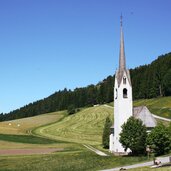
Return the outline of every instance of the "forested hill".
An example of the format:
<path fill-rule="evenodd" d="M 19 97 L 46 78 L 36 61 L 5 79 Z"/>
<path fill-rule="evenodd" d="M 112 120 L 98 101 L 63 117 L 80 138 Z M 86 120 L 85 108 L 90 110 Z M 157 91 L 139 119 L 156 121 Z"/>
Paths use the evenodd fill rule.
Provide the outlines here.
<path fill-rule="evenodd" d="M 62 110 L 66 109 L 70 106 L 77 108 L 99 104 L 107 103 L 113 101 L 113 96 L 114 76 L 109 76 L 101 82 L 96 85 L 90 85 L 86 87 L 82 88 L 77 88 L 73 91 L 65 89 L 61 91 L 56 92 L 48 97 L 44 99 L 31 103 L 21 108 L 4 115 L 0 113 L 0 121 L 7 120 L 22 118 L 41 114 L 50 112 Z M 159 56 L 160 57 L 148 65 L 144 65 L 130 70 L 133 89 L 133 97 L 135 101 L 135 99 L 150 98 L 154 98 L 158 96 L 171 96 L 171 53 Z"/>

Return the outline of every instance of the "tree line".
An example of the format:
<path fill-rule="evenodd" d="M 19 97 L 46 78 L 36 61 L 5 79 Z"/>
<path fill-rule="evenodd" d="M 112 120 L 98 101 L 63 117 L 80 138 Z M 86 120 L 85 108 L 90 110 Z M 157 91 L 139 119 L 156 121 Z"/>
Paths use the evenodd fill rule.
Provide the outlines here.
<path fill-rule="evenodd" d="M 74 108 L 78 108 L 82 107 L 89 106 L 111 102 L 113 101 L 113 95 L 114 79 L 115 75 L 106 77 L 107 78 L 95 85 L 90 85 L 86 87 L 77 88 L 72 91 L 65 88 L 64 90 L 60 90 L 56 92 L 48 97 L 29 104 L 22 107 L 7 114 L 0 114 L 0 121 L 10 120 L 15 119 L 33 116 L 37 115 L 56 111 L 65 110 L 70 106 L 74 106 Z M 160 96 L 171 96 L 171 53 L 160 56 L 150 64 L 137 67 L 134 69 L 130 69 L 131 78 L 132 82 L 133 90 L 133 99 L 154 98 Z"/>

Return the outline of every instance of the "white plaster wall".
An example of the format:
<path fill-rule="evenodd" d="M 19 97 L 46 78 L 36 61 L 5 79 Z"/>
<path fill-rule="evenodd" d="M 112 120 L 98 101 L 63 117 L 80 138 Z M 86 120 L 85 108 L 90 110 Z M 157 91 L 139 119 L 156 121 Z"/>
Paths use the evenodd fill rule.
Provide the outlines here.
<path fill-rule="evenodd" d="M 110 134 L 109 139 L 110 140 L 109 143 L 109 150 L 110 152 L 114 152 L 114 134 Z"/>
<path fill-rule="evenodd" d="M 122 76 L 126 78 L 126 84 L 123 84 L 123 78 L 119 88 L 118 87 L 117 79 L 115 79 L 115 83 L 114 92 L 115 92 L 114 97 L 114 152 L 124 152 L 124 149 L 119 141 L 120 136 L 119 135 L 121 132 L 121 127 L 127 120 L 131 115 L 132 117 L 132 86 L 129 84 L 128 79 L 126 73 Z M 123 98 L 123 89 L 126 88 L 127 90 L 127 98 Z M 118 95 L 117 96 L 116 94 L 116 89 L 117 87 L 117 91 Z M 117 99 L 116 100 L 116 95 L 117 97 Z"/>

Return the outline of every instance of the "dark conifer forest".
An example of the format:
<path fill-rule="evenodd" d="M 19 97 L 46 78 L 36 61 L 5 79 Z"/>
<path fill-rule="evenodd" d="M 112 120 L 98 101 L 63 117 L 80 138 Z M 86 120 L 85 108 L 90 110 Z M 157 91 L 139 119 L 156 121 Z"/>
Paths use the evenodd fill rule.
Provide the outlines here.
<path fill-rule="evenodd" d="M 48 97 L 29 104 L 25 106 L 11 112 L 7 114 L 0 114 L 0 121 L 16 119 L 21 118 L 28 117 L 55 111 L 66 110 L 69 106 L 73 106 L 76 108 L 95 105 L 96 104 L 101 104 L 111 102 L 113 101 L 114 76 L 108 76 L 107 78 L 100 82 L 96 85 L 90 85 L 86 87 L 73 89 L 73 91 L 66 89 L 58 91 Z M 171 53 L 160 56 L 154 61 L 150 64 L 137 67 L 134 69 L 130 69 L 133 91 L 133 100 L 139 99 L 143 99 L 154 98 L 160 96 L 171 96 Z"/>

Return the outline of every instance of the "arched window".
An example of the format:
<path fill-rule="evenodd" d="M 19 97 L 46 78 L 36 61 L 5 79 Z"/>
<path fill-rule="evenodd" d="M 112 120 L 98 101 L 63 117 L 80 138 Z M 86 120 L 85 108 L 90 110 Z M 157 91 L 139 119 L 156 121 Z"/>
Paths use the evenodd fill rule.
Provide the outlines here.
<path fill-rule="evenodd" d="M 126 78 L 124 76 L 123 80 L 123 84 L 126 84 Z"/>
<path fill-rule="evenodd" d="M 123 98 L 127 98 L 127 89 L 125 87 L 123 90 Z"/>
<path fill-rule="evenodd" d="M 116 88 L 115 97 L 115 99 L 117 99 L 118 93 Z"/>

